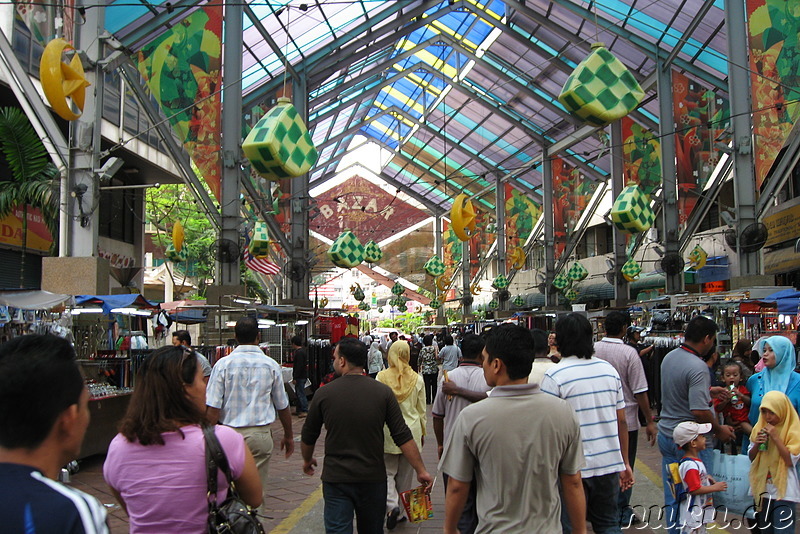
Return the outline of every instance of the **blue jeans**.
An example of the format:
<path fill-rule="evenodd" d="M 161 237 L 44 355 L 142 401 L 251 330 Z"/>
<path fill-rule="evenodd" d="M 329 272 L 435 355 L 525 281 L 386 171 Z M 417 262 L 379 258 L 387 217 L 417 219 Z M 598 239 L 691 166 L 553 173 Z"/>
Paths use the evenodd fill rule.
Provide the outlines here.
<path fill-rule="evenodd" d="M 383 534 L 384 515 L 387 490 L 386 480 L 378 482 L 354 483 L 335 483 L 323 482 L 324 514 L 324 522 L 326 534 L 353 534 L 353 516 L 355 512 L 358 534 Z"/>
<path fill-rule="evenodd" d="M 661 472 L 664 494 L 665 503 L 664 510 L 664 525 L 669 534 L 679 534 L 680 528 L 677 523 L 678 515 L 678 504 L 672 494 L 669 471 L 667 466 L 672 463 L 679 462 L 683 456 L 683 452 L 675 443 L 671 437 L 659 432 L 657 438 L 658 444 L 662 457 L 662 472 Z M 713 465 L 713 456 L 712 449 L 708 448 L 700 452 L 700 458 L 708 472 L 711 472 Z"/>
<path fill-rule="evenodd" d="M 301 380 L 297 380 L 295 384 L 295 392 L 297 400 L 296 411 L 298 414 L 302 412 L 308 412 L 308 403 L 306 395 L 305 388 L 306 378 Z"/>
<path fill-rule="evenodd" d="M 760 530 L 761 534 L 794 534 L 795 531 L 794 526 L 796 514 L 794 502 L 764 498 L 762 501 L 762 510 L 756 513 L 756 517 L 757 525 Z"/>
<path fill-rule="evenodd" d="M 621 534 L 620 521 L 620 513 L 618 504 L 619 494 L 619 473 L 614 473 L 582 479 L 585 494 L 587 502 L 586 511 L 587 520 L 591 523 L 594 534 Z M 562 494 L 561 518 L 563 534 L 571 534 L 572 526 L 568 516 Z"/>

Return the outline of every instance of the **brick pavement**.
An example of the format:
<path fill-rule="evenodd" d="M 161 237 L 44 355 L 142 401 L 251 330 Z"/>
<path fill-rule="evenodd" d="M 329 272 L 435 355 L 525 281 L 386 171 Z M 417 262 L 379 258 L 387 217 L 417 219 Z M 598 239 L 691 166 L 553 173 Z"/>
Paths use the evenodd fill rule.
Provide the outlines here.
<path fill-rule="evenodd" d="M 302 473 L 299 440 L 303 420 L 293 416 L 296 447 L 294 455 L 288 460 L 281 455 L 274 456 L 271 462 L 267 506 L 270 517 L 263 520 L 266 532 L 273 534 L 322 534 L 324 530 L 322 523 L 323 504 L 319 476 L 324 446 L 324 431 L 317 445 L 316 453 L 320 466 L 317 476 L 309 477 Z M 102 478 L 102 466 L 103 456 L 96 456 L 81 462 L 81 470 L 72 477 L 72 485 L 95 496 L 108 507 L 112 534 L 120 534 L 128 532 L 127 516 L 115 502 Z M 644 432 L 640 432 L 639 448 L 636 472 L 636 483 L 632 500 L 632 504 L 661 505 L 663 500 L 659 474 L 661 457 L 657 449 L 649 447 L 644 440 Z M 443 531 L 444 494 L 442 482 L 438 477 L 431 495 L 436 517 L 418 525 L 413 525 L 406 522 L 400 523 L 394 531 L 400 534 L 426 534 Z M 433 473 L 437 462 L 435 440 L 431 434 L 422 451 L 423 458 L 428 469 Z M 625 531 L 647 534 L 665 532 L 661 529 L 653 529 L 641 524 Z M 725 530 L 718 529 L 711 532 L 746 533 L 746 528 L 729 528 Z M 276 431 L 276 443 L 280 438 L 280 426 Z M 429 428 L 432 428 L 429 415 Z"/>

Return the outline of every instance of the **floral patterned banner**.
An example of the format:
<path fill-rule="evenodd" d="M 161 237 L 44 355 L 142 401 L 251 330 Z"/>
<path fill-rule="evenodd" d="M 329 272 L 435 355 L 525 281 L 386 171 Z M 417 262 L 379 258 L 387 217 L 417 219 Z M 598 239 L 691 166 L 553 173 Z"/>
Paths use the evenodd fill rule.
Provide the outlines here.
<path fill-rule="evenodd" d="M 491 244 L 496 237 L 496 234 L 490 232 L 491 228 L 487 227 L 489 223 L 489 215 L 483 210 L 476 207 L 477 232 L 470 238 L 469 254 L 470 268 L 470 280 L 475 280 L 481 265 Z"/>
<path fill-rule="evenodd" d="M 571 166 L 559 157 L 552 160 L 553 178 L 554 226 L 555 260 L 559 259 L 563 253 L 570 235 L 573 231 L 582 213 L 586 208 L 597 186 L 595 182 L 583 178 L 579 170 Z"/>
<path fill-rule="evenodd" d="M 645 128 L 626 116 L 621 119 L 623 143 L 623 174 L 625 184 L 632 182 L 639 184 L 643 192 L 649 195 L 661 184 L 661 152 L 659 140 L 651 130 Z"/>
<path fill-rule="evenodd" d="M 507 246 L 507 250 L 511 250 L 512 247 L 524 246 L 542 212 L 541 206 L 513 187 L 509 184 L 505 184 L 505 230 Z"/>
<path fill-rule="evenodd" d="M 725 146 L 732 140 L 727 130 L 730 121 L 728 100 L 717 95 L 710 89 L 688 78 L 683 74 L 673 71 L 672 83 L 674 120 L 677 126 L 675 138 L 676 152 L 679 222 L 680 227 L 684 228 L 707 182 L 720 159 L 721 151 L 714 145 L 718 143 Z"/>
<path fill-rule="evenodd" d="M 193 13 L 141 50 L 138 55 L 138 69 L 180 139 L 215 197 L 220 200 L 221 161 L 220 157 L 221 125 L 221 63 L 222 3 L 215 6 L 207 6 Z"/>
<path fill-rule="evenodd" d="M 73 0 L 56 3 L 38 0 L 23 2 L 14 0 L 16 16 L 23 21 L 30 31 L 33 38 L 44 46 L 54 38 L 62 38 L 71 43 L 73 39 L 74 19 L 75 8 Z"/>
<path fill-rule="evenodd" d="M 797 3 L 784 0 L 747 0 L 750 53 L 750 62 L 753 122 L 756 190 L 760 188 L 800 113 L 798 102 L 800 94 L 800 48 L 797 43 L 800 38 L 800 11 Z"/>
<path fill-rule="evenodd" d="M 442 244 L 442 249 L 443 261 L 449 273 L 453 273 L 454 270 L 458 265 L 461 260 L 463 250 L 462 243 L 455 234 L 447 221 L 443 221 Z"/>

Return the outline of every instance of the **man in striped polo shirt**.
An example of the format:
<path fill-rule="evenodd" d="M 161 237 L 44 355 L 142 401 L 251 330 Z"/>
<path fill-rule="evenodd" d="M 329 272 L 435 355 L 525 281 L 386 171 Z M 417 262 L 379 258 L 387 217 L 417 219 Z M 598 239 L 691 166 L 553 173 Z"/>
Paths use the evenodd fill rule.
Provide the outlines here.
<path fill-rule="evenodd" d="M 607 362 L 593 357 L 592 328 L 586 317 L 575 312 L 562 317 L 556 324 L 556 339 L 562 358 L 558 365 L 547 370 L 541 385 L 542 390 L 565 400 L 573 407 L 578 417 L 586 465 L 581 472 L 584 489 L 587 499 L 587 516 L 596 534 L 621 534 L 618 495 L 633 485 L 633 475 L 628 459 L 628 429 L 625 416 L 625 406 L 621 380 L 615 369 Z M 572 528 L 567 517 L 562 513 L 562 526 L 565 533 L 570 533 Z"/>

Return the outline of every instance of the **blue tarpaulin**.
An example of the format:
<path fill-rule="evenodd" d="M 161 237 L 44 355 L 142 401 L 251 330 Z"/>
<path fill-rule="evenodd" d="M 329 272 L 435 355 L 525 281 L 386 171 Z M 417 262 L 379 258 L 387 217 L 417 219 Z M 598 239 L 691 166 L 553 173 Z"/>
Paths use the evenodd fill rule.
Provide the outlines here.
<path fill-rule="evenodd" d="M 794 315 L 798 313 L 798 307 L 800 304 L 800 291 L 792 288 L 779 291 L 759 300 L 770 302 L 776 302 L 778 306 L 778 313 L 789 314 Z"/>
<path fill-rule="evenodd" d="M 102 306 L 104 314 L 110 314 L 112 309 L 121 308 L 154 309 L 158 308 L 158 304 L 150 302 L 141 295 L 137 294 L 121 294 L 119 295 L 80 295 L 75 297 L 75 301 L 76 305 L 96 304 Z"/>

